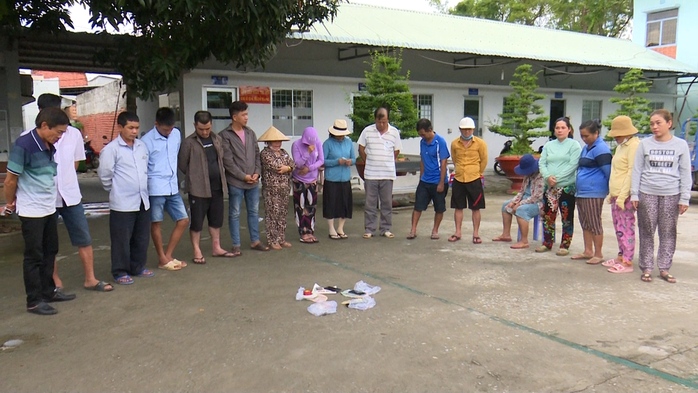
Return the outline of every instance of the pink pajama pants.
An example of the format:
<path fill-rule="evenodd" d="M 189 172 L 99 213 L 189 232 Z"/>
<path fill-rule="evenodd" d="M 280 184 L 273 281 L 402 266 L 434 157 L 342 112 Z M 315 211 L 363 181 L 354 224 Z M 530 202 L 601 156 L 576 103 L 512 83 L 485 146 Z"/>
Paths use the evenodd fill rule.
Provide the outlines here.
<path fill-rule="evenodd" d="M 616 204 L 617 197 L 611 197 L 611 207 L 612 219 L 617 239 L 619 250 L 618 255 L 621 256 L 624 261 L 629 263 L 633 260 L 635 251 L 635 245 L 636 241 L 635 236 L 635 214 L 634 209 L 629 197 L 625 201 L 624 206 L 624 210 L 621 210 Z"/>

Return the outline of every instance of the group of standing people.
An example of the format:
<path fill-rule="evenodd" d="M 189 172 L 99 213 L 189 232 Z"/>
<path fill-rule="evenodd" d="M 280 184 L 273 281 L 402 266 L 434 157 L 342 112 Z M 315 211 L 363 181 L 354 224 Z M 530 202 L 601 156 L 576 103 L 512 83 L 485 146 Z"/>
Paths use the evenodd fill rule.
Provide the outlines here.
<path fill-rule="evenodd" d="M 615 155 L 600 137 L 601 123 L 597 120 L 586 121 L 579 127 L 583 146 L 573 139 L 573 129 L 567 117 L 555 121 L 555 138 L 545 144 L 539 162 L 531 155 L 524 156 L 515 171 L 525 177 L 522 192 L 502 206 L 503 232 L 493 241 L 511 241 L 510 229 L 513 215 L 517 217 L 522 238 L 510 247 L 515 249 L 528 248 L 528 221 L 540 214 L 543 219 L 543 243 L 534 251 L 545 252 L 552 250 L 555 240 L 555 222 L 558 211 L 562 220 L 562 234 L 557 256 L 568 256 L 574 228 L 574 211 L 576 205 L 580 225 L 583 231 L 584 251 L 570 257 L 574 260 L 584 260 L 591 265 L 602 264 L 610 273 L 629 273 L 633 271 L 636 238 L 635 231 L 635 215 L 637 211 L 640 250 L 639 261 L 642 281 L 651 282 L 655 263 L 654 248 L 654 234 L 658 231 L 660 242 L 656 260 L 660 278 L 673 284 L 677 280 L 669 273 L 675 249 L 678 216 L 687 210 L 692 182 L 691 175 L 690 154 L 687 143 L 671 134 L 672 116 L 667 110 L 661 109 L 650 113 L 651 136 L 640 140 L 636 135 L 638 131 L 628 116 L 618 116 L 613 121 L 608 135 L 617 142 Z M 603 239 L 602 211 L 605 202 L 611 203 L 611 212 L 619 250 L 616 257 L 605 260 L 602 253 Z"/>

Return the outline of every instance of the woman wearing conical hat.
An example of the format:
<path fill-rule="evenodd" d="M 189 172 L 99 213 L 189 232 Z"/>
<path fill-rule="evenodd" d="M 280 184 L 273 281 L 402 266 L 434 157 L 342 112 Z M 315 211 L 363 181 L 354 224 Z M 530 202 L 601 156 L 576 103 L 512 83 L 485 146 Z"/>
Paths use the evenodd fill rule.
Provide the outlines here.
<path fill-rule="evenodd" d="M 266 143 L 266 147 L 261 151 L 260 156 L 262 171 L 262 191 L 265 208 L 265 222 L 268 244 L 272 250 L 279 250 L 285 247 L 291 247 L 291 243 L 287 242 L 285 238 L 286 220 L 288 209 L 288 201 L 290 190 L 291 173 L 295 167 L 293 159 L 282 147 L 282 142 L 290 139 L 272 125 L 258 140 Z"/>

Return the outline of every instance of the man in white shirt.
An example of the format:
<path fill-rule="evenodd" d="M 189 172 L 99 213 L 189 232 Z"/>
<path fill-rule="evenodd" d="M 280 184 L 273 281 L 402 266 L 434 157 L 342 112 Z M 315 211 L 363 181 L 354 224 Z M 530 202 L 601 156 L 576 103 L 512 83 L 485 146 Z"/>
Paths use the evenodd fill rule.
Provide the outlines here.
<path fill-rule="evenodd" d="M 364 177 L 365 181 L 365 212 L 364 216 L 365 228 L 364 238 L 370 240 L 377 228 L 378 213 L 380 208 L 380 235 L 389 238 L 394 238 L 394 234 L 390 231 L 392 224 L 392 200 L 393 182 L 396 177 L 395 161 L 402 148 L 399 131 L 389 124 L 389 108 L 380 107 L 374 111 L 375 124 L 367 126 L 362 132 L 358 140 L 359 154 L 365 163 Z"/>
<path fill-rule="evenodd" d="M 73 246 L 78 247 L 78 253 L 84 269 L 84 289 L 107 292 L 113 291 L 113 286 L 106 282 L 96 279 L 94 272 L 94 259 L 89 228 L 81 201 L 82 197 L 76 172 L 77 164 L 85 158 L 85 154 L 82 133 L 76 127 L 68 126 L 65 134 L 55 144 L 56 152 L 53 158 L 57 164 L 57 173 L 55 180 L 57 189 L 56 206 L 58 213 L 62 218 Z M 38 96 L 37 103 L 39 110 L 51 107 L 60 109 L 62 98 L 56 95 L 48 93 Z M 54 267 L 53 278 L 57 289 L 60 290 L 64 287 L 58 274 L 57 263 Z"/>
<path fill-rule="evenodd" d="M 101 150 L 100 156 L 99 177 L 105 190 L 109 192 L 110 217 L 109 221 L 111 245 L 112 274 L 117 284 L 128 285 L 135 283 L 132 276 L 151 277 L 155 274 L 152 270 L 145 268 L 150 237 L 150 205 L 148 193 L 148 151 L 143 142 L 137 139 L 139 128 L 139 118 L 135 113 L 123 112 L 116 117 L 120 135 Z"/>

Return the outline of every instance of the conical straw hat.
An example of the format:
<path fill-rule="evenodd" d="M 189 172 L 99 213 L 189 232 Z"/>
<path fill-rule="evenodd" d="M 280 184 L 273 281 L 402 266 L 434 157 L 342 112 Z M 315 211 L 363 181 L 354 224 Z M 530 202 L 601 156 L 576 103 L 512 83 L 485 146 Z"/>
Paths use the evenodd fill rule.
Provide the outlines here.
<path fill-rule="evenodd" d="M 284 141 L 289 141 L 290 139 L 275 127 L 273 125 L 263 133 L 257 140 L 261 142 Z"/>

